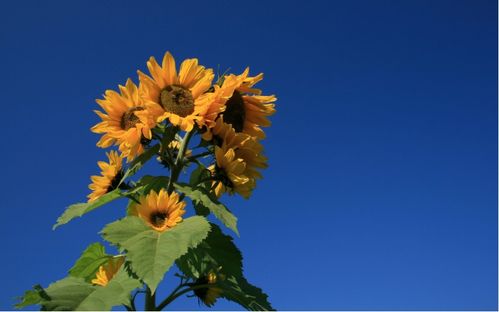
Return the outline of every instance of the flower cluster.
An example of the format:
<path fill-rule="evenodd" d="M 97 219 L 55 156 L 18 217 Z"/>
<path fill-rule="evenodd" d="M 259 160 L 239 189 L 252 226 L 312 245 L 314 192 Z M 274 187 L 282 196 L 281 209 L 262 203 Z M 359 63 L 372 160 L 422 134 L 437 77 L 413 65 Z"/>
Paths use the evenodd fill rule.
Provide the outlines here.
<path fill-rule="evenodd" d="M 121 153 L 121 157 L 114 153 L 109 155 L 109 164 L 99 162 L 103 176 L 93 176 L 89 187 L 93 191 L 89 196 L 89 201 L 94 200 L 117 187 L 122 164 L 121 159 L 126 158 L 129 163 L 143 153 L 155 137 L 155 129 L 162 129 L 166 126 L 176 127 L 180 131 L 190 132 L 195 131 L 201 135 L 205 147 L 210 147 L 215 159 L 209 167 L 213 180 L 213 190 L 218 198 L 225 192 L 231 194 L 238 193 L 247 199 L 256 185 L 256 180 L 262 177 L 259 170 L 267 167 L 267 160 L 263 153 L 263 148 L 259 141 L 266 137 L 262 127 L 270 126 L 269 116 L 275 113 L 274 103 L 276 99 L 274 95 L 266 96 L 254 86 L 263 79 L 263 74 L 249 77 L 249 68 L 239 75 L 231 74 L 222 75 L 215 82 L 213 70 L 200 65 L 197 59 L 187 59 L 182 62 L 178 71 L 173 56 L 168 52 L 164 55 L 161 65 L 152 56 L 147 63 L 149 74 L 138 71 L 139 82 L 138 86 L 129 79 L 124 86 L 119 85 L 119 92 L 107 90 L 103 99 L 96 100 L 103 111 L 94 111 L 103 120 L 93 127 L 91 131 L 103 135 L 96 145 L 105 148 L 116 145 Z M 171 141 L 169 149 L 173 146 L 179 147 L 178 141 Z"/>
<path fill-rule="evenodd" d="M 100 175 L 91 176 L 90 192 L 85 203 L 72 204 L 58 219 L 55 228 L 85 214 L 118 198 L 128 198 L 126 215 L 104 227 L 100 234 L 104 240 L 119 250 L 117 255 L 107 254 L 102 243 L 90 244 L 69 272 L 69 276 L 44 288 L 37 286 L 26 293 L 18 307 L 39 304 L 43 310 L 107 310 L 121 304 L 128 310 L 136 310 L 135 299 L 138 294 L 144 294 L 145 310 L 161 310 L 181 295 L 190 293 L 210 308 L 222 297 L 251 310 L 272 310 L 264 292 L 249 283 L 243 274 L 242 257 L 231 236 L 225 235 L 218 225 L 207 218 L 210 213 L 229 229 L 238 235 L 237 218 L 221 201 L 221 196 L 238 194 L 246 199 L 250 197 L 267 163 L 261 142 L 266 137 L 263 128 L 270 126 L 269 116 L 275 113 L 273 95 L 264 95 L 255 85 L 263 79 L 263 74 L 250 77 L 248 68 L 240 74 L 222 74 L 215 79 L 213 70 L 200 65 L 197 59 L 184 60 L 178 69 L 172 55 L 167 51 L 160 65 L 152 56 L 147 63 L 148 73 L 138 71 L 138 85 L 129 79 L 115 91 L 107 90 L 97 102 L 101 109 L 94 111 L 101 120 L 90 129 L 101 136 L 96 145 L 107 150 L 108 161 L 99 161 Z M 156 302 L 156 290 L 166 273 L 175 265 L 180 273 L 181 283 L 162 302 Z M 137 179 L 132 178 L 150 160 L 158 160 L 160 175 L 145 175 Z M 186 198 L 191 200 L 193 210 L 188 214 Z"/>

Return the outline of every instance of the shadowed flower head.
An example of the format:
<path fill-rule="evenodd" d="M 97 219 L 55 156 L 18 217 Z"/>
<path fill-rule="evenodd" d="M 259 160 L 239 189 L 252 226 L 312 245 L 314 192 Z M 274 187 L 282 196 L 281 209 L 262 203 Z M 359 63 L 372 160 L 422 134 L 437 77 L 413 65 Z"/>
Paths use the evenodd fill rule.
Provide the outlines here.
<path fill-rule="evenodd" d="M 276 100 L 276 96 L 265 96 L 261 95 L 261 90 L 252 87 L 264 78 L 262 73 L 254 77 L 248 77 L 249 71 L 248 67 L 241 75 L 232 77 L 225 79 L 222 87 L 227 83 L 231 83 L 231 88 L 235 87 L 235 91 L 225 104 L 226 106 L 225 111 L 222 113 L 226 122 L 232 125 L 236 132 L 243 132 L 249 135 L 261 139 L 265 138 L 265 134 L 261 128 L 270 126 L 271 124 L 267 117 L 275 113 L 274 103 Z M 234 82 L 237 85 L 233 86 Z"/>
<path fill-rule="evenodd" d="M 213 272 L 209 272 L 206 276 L 203 276 L 196 280 L 195 285 L 211 285 L 206 287 L 195 289 L 194 293 L 206 306 L 210 307 L 215 304 L 217 299 L 221 296 L 222 292 L 223 292 L 221 288 L 215 286 L 218 279 L 217 274 Z"/>

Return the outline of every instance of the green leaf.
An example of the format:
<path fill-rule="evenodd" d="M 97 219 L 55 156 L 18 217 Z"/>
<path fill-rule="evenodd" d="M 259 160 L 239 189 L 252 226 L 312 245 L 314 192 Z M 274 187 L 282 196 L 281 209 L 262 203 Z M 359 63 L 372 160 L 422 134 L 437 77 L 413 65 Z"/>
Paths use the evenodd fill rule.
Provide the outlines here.
<path fill-rule="evenodd" d="M 189 252 L 176 261 L 178 268 L 187 276 L 196 279 L 207 275 L 210 271 L 218 273 L 218 280 L 217 285 L 222 291 L 222 297 L 237 303 L 249 310 L 271 310 L 273 309 L 268 301 L 268 296 L 260 289 L 247 282 L 243 275 L 242 260 L 242 255 L 234 243 L 232 237 L 223 234 L 218 226 L 211 224 L 212 229 L 206 239 L 195 248 L 189 250 Z"/>
<path fill-rule="evenodd" d="M 241 253 L 234 243 L 231 236 L 223 234 L 220 228 L 216 224 L 211 224 L 211 230 L 206 239 L 199 244 L 196 248 L 189 249 L 189 252 L 176 261 L 177 267 L 188 276 L 196 279 L 206 274 L 211 270 L 218 270 L 220 267 L 220 272 L 227 275 L 242 277 L 242 257 Z"/>
<path fill-rule="evenodd" d="M 21 301 L 15 305 L 15 309 L 19 309 L 32 305 L 37 305 L 41 303 L 43 299 L 43 297 L 48 298 L 43 289 L 40 285 L 35 285 L 32 290 L 27 290 L 23 296 L 18 298 Z"/>
<path fill-rule="evenodd" d="M 259 288 L 247 282 L 247 280 L 243 277 L 235 278 L 237 277 L 232 276 L 223 281 L 219 284 L 222 290 L 222 297 L 226 298 L 226 299 L 237 303 L 244 307 L 245 309 L 255 311 L 267 311 L 274 310 L 268 300 L 268 296 Z"/>
<path fill-rule="evenodd" d="M 42 306 L 43 310 L 109 310 L 114 306 L 129 304 L 130 292 L 142 285 L 139 281 L 130 277 L 122 267 L 118 272 L 109 282 L 106 286 L 95 286 L 88 283 L 83 279 L 71 276 L 51 284 L 45 291 L 48 297 L 40 302 Z"/>
<path fill-rule="evenodd" d="M 85 214 L 114 200 L 123 196 L 123 195 L 118 188 L 112 191 L 91 202 L 74 204 L 68 207 L 64 212 L 57 220 L 56 224 L 53 227 L 53 231 L 59 226 L 67 223 L 76 217 L 80 217 Z"/>
<path fill-rule="evenodd" d="M 104 239 L 117 246 L 127 251 L 127 258 L 134 273 L 148 285 L 153 293 L 169 268 L 173 265 L 174 261 L 186 253 L 189 249 L 197 246 L 207 236 L 210 229 L 210 225 L 204 217 L 196 216 L 185 219 L 173 228 L 163 232 L 159 232 L 154 230 L 145 224 L 139 217 L 129 216 L 121 220 L 111 223 L 104 228 L 101 233 Z"/>
<path fill-rule="evenodd" d="M 127 178 L 134 175 L 137 171 L 141 169 L 144 164 L 153 156 L 158 152 L 160 148 L 160 144 L 156 144 L 147 150 L 136 158 L 130 163 L 129 167 L 124 174 L 122 180 L 121 178 L 120 184 L 124 182 Z"/>
<path fill-rule="evenodd" d="M 70 276 L 84 278 L 88 283 L 94 278 L 96 273 L 101 265 L 105 264 L 112 256 L 105 253 L 104 246 L 99 243 L 94 243 L 87 247 L 87 248 L 76 262 L 69 272 Z"/>
<path fill-rule="evenodd" d="M 210 194 L 207 190 L 200 188 L 194 188 L 188 185 L 184 184 L 175 184 L 175 186 L 178 191 L 183 193 L 190 198 L 197 205 L 201 205 L 207 208 L 226 226 L 233 231 L 239 236 L 239 233 L 237 227 L 237 218 L 221 203 Z"/>

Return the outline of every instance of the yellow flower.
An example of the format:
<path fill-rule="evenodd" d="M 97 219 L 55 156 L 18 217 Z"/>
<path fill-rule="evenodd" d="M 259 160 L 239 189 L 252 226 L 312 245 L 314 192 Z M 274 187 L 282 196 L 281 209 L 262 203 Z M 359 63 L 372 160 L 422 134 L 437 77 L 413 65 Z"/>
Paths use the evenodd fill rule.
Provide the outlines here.
<path fill-rule="evenodd" d="M 209 141 L 213 140 L 215 145 L 221 146 L 221 145 L 225 144 L 231 147 L 236 147 L 241 145 L 249 136 L 243 133 L 236 133 L 233 127 L 229 124 L 224 122 L 223 116 L 219 116 L 221 117 L 217 118 L 213 127 L 207 131 L 203 133 L 202 137 L 205 141 Z"/>
<path fill-rule="evenodd" d="M 233 96 L 235 89 L 243 83 L 244 77 L 240 75 L 238 76 L 231 74 L 224 77 L 222 85 L 213 85 L 213 91 L 204 95 L 207 97 L 207 102 L 211 104 L 205 106 L 204 110 L 199 114 L 202 116 L 202 120 L 198 121 L 199 127 L 205 126 L 208 130 L 215 126 L 217 119 L 220 115 L 226 108 L 226 104 L 229 99 Z M 209 131 L 205 133 L 209 133 Z"/>
<path fill-rule="evenodd" d="M 217 299 L 221 296 L 222 292 L 223 292 L 221 288 L 215 286 L 211 286 L 212 285 L 216 284 L 217 280 L 217 274 L 209 271 L 208 275 L 202 277 L 196 280 L 195 285 L 204 285 L 209 284 L 210 286 L 200 288 L 194 289 L 194 293 L 206 306 L 210 307 L 214 305 Z"/>
<path fill-rule="evenodd" d="M 110 90 L 105 91 L 104 99 L 96 100 L 105 113 L 97 110 L 95 112 L 103 121 L 91 128 L 92 132 L 104 134 L 96 145 L 100 147 L 106 148 L 114 144 L 119 146 L 119 149 L 122 153 L 130 161 L 144 151 L 142 143 L 143 139 L 150 140 L 152 137 L 151 129 L 155 127 L 157 118 L 163 113 L 161 109 L 156 106 L 145 103 L 139 95 L 139 90 L 135 84 L 128 78 L 125 86 L 119 85 L 120 93 Z"/>
<path fill-rule="evenodd" d="M 179 201 L 179 194 L 173 192 L 169 195 L 164 188 L 157 193 L 153 190 L 148 195 L 139 197 L 140 204 L 134 204 L 131 208 L 131 214 L 139 217 L 145 221 L 150 227 L 157 231 L 162 232 L 172 228 L 182 221 L 182 216 L 186 213 L 185 209 L 186 203 L 183 201 Z"/>
<path fill-rule="evenodd" d="M 89 185 L 89 189 L 93 191 L 92 193 L 88 195 L 88 202 L 94 201 L 103 195 L 115 189 L 118 185 L 123 176 L 122 166 L 123 156 L 119 155 L 116 151 L 112 151 L 106 154 L 110 162 L 108 163 L 101 161 L 98 162 L 98 165 L 101 170 L 101 176 L 91 176 L 92 183 Z"/>
<path fill-rule="evenodd" d="M 266 136 L 261 127 L 269 127 L 271 123 L 267 117 L 275 113 L 275 106 L 276 96 L 265 96 L 261 95 L 261 90 L 253 88 L 255 84 L 263 79 L 263 73 L 253 77 L 248 77 L 249 71 L 248 67 L 243 73 L 235 78 L 230 78 L 229 83 L 237 82 L 235 90 L 230 98 L 226 103 L 225 111 L 222 113 L 226 122 L 232 125 L 236 132 L 243 132 L 261 139 Z"/>
<path fill-rule="evenodd" d="M 106 286 L 108 283 L 115 275 L 118 271 L 122 265 L 124 261 L 124 257 L 118 257 L 116 258 L 111 258 L 106 265 L 101 265 L 99 268 L 95 278 L 91 281 L 94 285 Z"/>
<path fill-rule="evenodd" d="M 225 145 L 221 147 L 216 146 L 215 149 L 216 165 L 214 165 L 209 168 L 220 180 L 218 181 L 214 181 L 215 187 L 215 193 L 218 198 L 225 192 L 229 192 L 229 194 L 238 193 L 245 198 L 249 198 L 252 190 L 255 186 L 255 180 L 245 175 L 246 167 L 247 166 L 243 159 L 236 157 L 236 153 L 234 149 Z"/>
<path fill-rule="evenodd" d="M 193 129 L 195 122 L 203 124 L 203 114 L 206 114 L 214 98 L 214 93 L 205 93 L 210 88 L 214 75 L 212 69 L 205 69 L 205 66 L 198 65 L 198 59 L 187 59 L 182 62 L 178 75 L 177 74 L 175 60 L 169 52 L 166 52 L 163 58 L 161 67 L 157 62 L 154 57 L 150 58 L 147 64 L 151 77 L 138 70 L 139 79 L 143 88 L 141 89 L 144 99 L 150 103 L 154 103 L 164 111 L 158 122 L 168 118 L 172 124 L 178 126 L 185 131 L 189 131 Z"/>
<path fill-rule="evenodd" d="M 256 179 L 263 178 L 258 170 L 267 167 L 267 159 L 262 153 L 263 147 L 256 138 L 243 133 L 237 133 L 230 127 L 222 126 L 225 135 L 223 138 L 221 146 L 216 146 L 215 151 L 216 165 L 209 168 L 215 176 L 221 177 L 221 181 L 215 181 L 215 193 L 218 198 L 225 192 L 231 194 L 238 193 L 247 198 L 251 195 L 251 191 L 256 187 Z M 213 128 L 215 135 L 217 130 L 217 126 Z"/>

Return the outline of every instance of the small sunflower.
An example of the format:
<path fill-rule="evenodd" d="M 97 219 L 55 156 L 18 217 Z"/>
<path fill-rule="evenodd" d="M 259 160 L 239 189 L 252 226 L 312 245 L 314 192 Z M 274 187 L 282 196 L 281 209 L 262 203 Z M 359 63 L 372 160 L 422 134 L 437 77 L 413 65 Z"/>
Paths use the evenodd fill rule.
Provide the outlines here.
<path fill-rule="evenodd" d="M 114 277 L 122 265 L 124 261 L 124 257 L 116 257 L 118 258 L 113 258 L 109 259 L 108 263 L 100 266 L 97 273 L 96 272 L 96 276 L 91 282 L 95 285 L 106 286 L 110 280 Z"/>
<path fill-rule="evenodd" d="M 157 118 L 164 112 L 158 106 L 145 103 L 139 95 L 139 89 L 129 78 L 124 86 L 119 85 L 120 93 L 110 90 L 105 91 L 104 99 L 95 100 L 105 112 L 95 110 L 95 112 L 103 121 L 91 128 L 92 132 L 104 134 L 98 142 L 96 146 L 106 148 L 114 144 L 119 146 L 119 150 L 126 156 L 129 161 L 144 151 L 143 142 L 152 139 L 152 134 L 151 129 L 155 127 Z"/>
<path fill-rule="evenodd" d="M 219 181 L 214 181 L 216 197 L 220 197 L 225 192 L 229 192 L 229 194 L 238 193 L 245 198 L 249 198 L 252 190 L 255 186 L 255 181 L 244 174 L 247 166 L 243 159 L 236 157 L 235 149 L 224 146 L 220 147 L 216 146 L 215 151 L 216 165 L 214 165 L 209 168 L 215 176 L 218 176 Z"/>
<path fill-rule="evenodd" d="M 173 192 L 169 195 L 164 188 L 157 193 L 153 190 L 147 196 L 141 196 L 139 200 L 140 204 L 136 204 L 131 207 L 131 214 L 139 217 L 145 221 L 150 227 L 157 231 L 162 232 L 172 228 L 182 221 L 182 216 L 186 213 L 185 209 L 186 203 L 183 201 L 179 201 L 179 194 Z"/>
<path fill-rule="evenodd" d="M 98 162 L 98 165 L 101 170 L 101 176 L 91 176 L 92 183 L 89 185 L 89 189 L 93 191 L 92 193 L 88 195 L 88 202 L 94 201 L 99 198 L 103 195 L 117 188 L 119 183 L 123 176 L 122 164 L 123 160 L 123 156 L 119 155 L 116 151 L 112 151 L 106 154 L 109 160 L 108 163 L 101 161 Z"/>
<path fill-rule="evenodd" d="M 223 292 L 221 288 L 214 286 L 209 286 L 207 287 L 199 288 L 194 290 L 194 294 L 207 306 L 209 307 L 213 306 L 216 302 Z M 213 272 L 209 272 L 206 276 L 202 276 L 202 277 L 196 280 L 195 285 L 205 285 L 207 284 L 212 285 L 216 284 L 217 280 L 217 274 Z"/>
<path fill-rule="evenodd" d="M 198 65 L 198 59 L 187 59 L 182 62 L 178 75 L 174 58 L 169 52 L 166 52 L 163 58 L 161 67 L 157 62 L 154 57 L 150 58 L 147 64 L 151 77 L 139 71 L 138 72 L 140 82 L 143 87 L 142 94 L 145 100 L 151 103 L 154 103 L 164 111 L 158 122 L 167 119 L 174 125 L 179 126 L 183 131 L 188 131 L 192 130 L 196 122 L 203 124 L 203 114 L 207 113 L 214 99 L 214 93 L 204 93 L 210 89 L 214 75 L 212 69 L 205 69 L 205 66 Z"/>
<path fill-rule="evenodd" d="M 244 72 L 235 78 L 230 80 L 231 83 L 237 80 L 237 84 L 232 95 L 226 103 L 225 111 L 222 113 L 226 122 L 232 125 L 236 132 L 243 132 L 261 139 L 265 138 L 265 134 L 261 128 L 270 126 L 271 124 L 267 117 L 275 113 L 275 106 L 276 96 L 265 96 L 261 95 L 261 90 L 253 88 L 255 84 L 263 79 L 263 73 L 253 77 L 248 77 L 249 71 L 248 67 Z"/>

